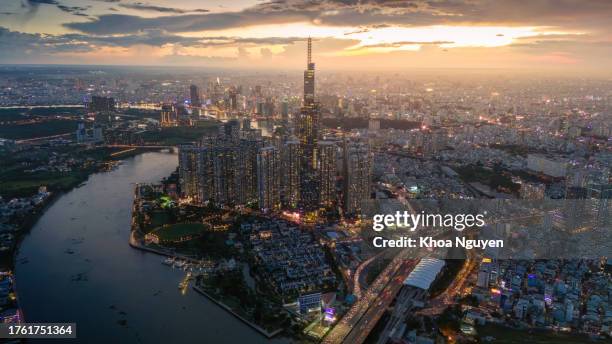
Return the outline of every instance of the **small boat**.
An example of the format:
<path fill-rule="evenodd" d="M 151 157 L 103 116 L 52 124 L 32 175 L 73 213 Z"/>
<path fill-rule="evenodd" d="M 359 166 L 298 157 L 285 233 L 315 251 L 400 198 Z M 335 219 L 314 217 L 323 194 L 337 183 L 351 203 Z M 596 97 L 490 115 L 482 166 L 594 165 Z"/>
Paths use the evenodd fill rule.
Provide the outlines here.
<path fill-rule="evenodd" d="M 179 284 L 179 289 L 185 290 L 183 289 L 185 289 L 189 286 L 189 282 L 192 278 L 192 276 L 191 272 L 188 272 L 185 277 Z"/>
<path fill-rule="evenodd" d="M 166 258 L 166 259 L 162 261 L 162 264 L 170 266 L 174 263 L 174 259 L 173 257 L 170 257 Z"/>

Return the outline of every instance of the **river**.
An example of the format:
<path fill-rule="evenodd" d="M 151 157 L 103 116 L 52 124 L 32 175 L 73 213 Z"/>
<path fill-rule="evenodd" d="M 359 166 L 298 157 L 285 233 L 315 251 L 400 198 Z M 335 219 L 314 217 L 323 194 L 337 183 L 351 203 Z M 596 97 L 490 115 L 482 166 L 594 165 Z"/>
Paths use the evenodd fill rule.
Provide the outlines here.
<path fill-rule="evenodd" d="M 127 159 L 115 170 L 92 175 L 84 185 L 59 197 L 40 218 L 21 244 L 15 267 L 19 299 L 27 322 L 77 322 L 78 343 L 268 343 L 267 339 L 201 295 L 190 289 L 185 295 L 181 295 L 178 285 L 185 273 L 161 264 L 162 257 L 134 249 L 128 245 L 134 184 L 138 182 L 156 182 L 171 173 L 177 167 L 177 155 L 169 152 L 155 152 L 143 154 Z M 284 338 L 273 342 L 288 342 Z"/>

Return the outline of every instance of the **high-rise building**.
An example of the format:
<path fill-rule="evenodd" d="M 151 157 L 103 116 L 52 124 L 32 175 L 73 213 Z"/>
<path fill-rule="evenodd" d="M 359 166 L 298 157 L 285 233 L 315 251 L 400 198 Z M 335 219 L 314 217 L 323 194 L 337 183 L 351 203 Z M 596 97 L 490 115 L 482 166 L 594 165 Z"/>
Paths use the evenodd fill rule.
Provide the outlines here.
<path fill-rule="evenodd" d="M 320 111 L 318 103 L 315 102 L 315 65 L 312 61 L 312 42 L 309 37 L 308 42 L 307 68 L 304 72 L 304 94 L 303 105 L 301 109 L 297 123 L 297 133 L 300 144 L 301 159 L 300 176 L 301 180 L 300 182 L 301 190 L 300 194 L 301 200 L 301 207 L 307 211 L 317 209 L 319 200 L 318 191 L 319 190 L 316 170 L 317 158 L 317 144 L 319 133 L 319 123 Z"/>
<path fill-rule="evenodd" d="M 307 43 L 307 68 L 304 72 L 304 103 L 306 104 L 315 102 L 315 65 L 312 61 L 312 41 L 309 36 Z"/>
<path fill-rule="evenodd" d="M 91 112 L 111 112 L 115 110 L 115 102 L 114 98 L 110 97 L 98 96 L 92 96 L 91 101 L 88 105 L 88 110 Z"/>
<path fill-rule="evenodd" d="M 233 142 L 225 140 L 218 140 L 214 146 L 213 170 L 214 176 L 214 201 L 219 205 L 233 205 L 237 204 L 237 179 L 238 175 L 237 166 L 237 162 L 238 154 L 236 145 Z"/>
<path fill-rule="evenodd" d="M 319 203 L 321 207 L 331 208 L 336 202 L 336 157 L 337 147 L 334 142 L 326 141 L 320 141 L 318 144 L 318 164 L 317 168 L 319 179 Z"/>
<path fill-rule="evenodd" d="M 200 204 L 209 201 L 215 201 L 214 195 L 214 166 L 215 166 L 214 162 L 216 155 L 212 140 L 209 138 L 204 138 L 201 142 L 197 152 L 197 191 L 196 196 L 191 198 L 195 201 L 193 202 Z"/>
<path fill-rule="evenodd" d="M 179 180 L 180 192 L 183 197 L 190 198 L 195 201 L 198 197 L 199 190 L 198 189 L 198 168 L 199 146 L 192 144 L 179 145 L 179 152 L 178 156 L 179 160 Z"/>
<path fill-rule="evenodd" d="M 239 146 L 237 166 L 237 204 L 248 204 L 258 202 L 258 178 L 257 157 L 260 149 L 263 145 L 261 134 L 258 130 L 248 130 L 248 132 L 243 131 Z"/>
<path fill-rule="evenodd" d="M 300 196 L 300 158 L 299 141 L 293 138 L 284 143 L 282 151 L 282 176 L 283 180 L 282 187 L 282 202 L 284 207 L 294 209 L 299 206 Z"/>
<path fill-rule="evenodd" d="M 230 120 L 223 125 L 219 127 L 220 132 L 220 136 L 224 139 L 226 139 L 232 142 L 237 143 L 240 138 L 240 123 L 239 121 L 234 119 L 235 120 Z"/>
<path fill-rule="evenodd" d="M 238 109 L 238 92 L 236 88 L 237 87 L 232 86 L 229 90 L 229 92 L 228 107 L 230 111 L 237 111 Z"/>
<path fill-rule="evenodd" d="M 283 124 L 283 125 L 287 125 L 289 121 L 289 104 L 287 98 L 284 98 L 281 103 L 281 117 Z"/>
<path fill-rule="evenodd" d="M 257 158 L 257 167 L 259 206 L 263 211 L 274 211 L 279 210 L 281 205 L 280 200 L 280 164 L 279 153 L 276 147 L 270 146 L 260 149 Z"/>
<path fill-rule="evenodd" d="M 198 86 L 194 85 L 190 85 L 190 97 L 191 105 L 193 108 L 197 108 L 201 107 L 202 104 L 200 98 L 200 92 Z"/>
<path fill-rule="evenodd" d="M 92 96 L 91 101 L 87 105 L 87 110 L 91 113 L 95 113 L 95 122 L 111 123 L 114 119 L 114 113 L 116 105 L 114 98 L 110 97 L 96 96 Z"/>
<path fill-rule="evenodd" d="M 209 201 L 218 206 L 233 205 L 245 205 L 258 202 L 258 171 L 257 158 L 263 142 L 260 130 L 254 129 L 239 130 L 237 121 L 229 121 L 220 128 L 218 134 L 203 137 L 199 143 L 179 145 L 179 178 L 183 197 L 188 197 L 196 204 L 201 204 Z M 277 171 L 275 177 L 280 185 L 280 171 Z M 276 169 L 280 169 L 278 161 Z"/>
<path fill-rule="evenodd" d="M 176 126 L 178 125 L 177 112 L 173 104 L 162 104 L 161 108 L 160 119 L 160 125 L 163 127 Z"/>
<path fill-rule="evenodd" d="M 363 205 L 370 197 L 371 162 L 371 158 L 368 144 L 364 142 L 345 142 L 344 147 L 344 166 L 343 170 L 344 174 L 344 201 L 343 205 L 345 215 L 350 216 L 356 216 L 361 214 Z"/>

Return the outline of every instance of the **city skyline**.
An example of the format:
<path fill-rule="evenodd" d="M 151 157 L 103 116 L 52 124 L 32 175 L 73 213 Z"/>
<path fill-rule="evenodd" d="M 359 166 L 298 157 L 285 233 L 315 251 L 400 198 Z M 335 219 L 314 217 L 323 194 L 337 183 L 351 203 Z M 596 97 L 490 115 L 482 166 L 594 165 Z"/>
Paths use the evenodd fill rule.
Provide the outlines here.
<path fill-rule="evenodd" d="M 317 64 L 325 70 L 359 69 L 366 65 L 369 70 L 403 70 L 415 68 L 482 68 L 539 70 L 556 72 L 606 75 L 606 68 L 612 48 L 608 19 L 612 13 L 612 3 L 604 1 L 568 1 L 560 3 L 550 1 L 458 2 L 394 1 L 237 1 L 229 5 L 219 1 L 139 2 L 120 0 L 9 0 L 4 4 L 0 19 L 0 62 L 6 64 L 45 64 L 162 65 L 246 69 L 301 69 L 307 37 L 312 36 L 317 52 Z"/>

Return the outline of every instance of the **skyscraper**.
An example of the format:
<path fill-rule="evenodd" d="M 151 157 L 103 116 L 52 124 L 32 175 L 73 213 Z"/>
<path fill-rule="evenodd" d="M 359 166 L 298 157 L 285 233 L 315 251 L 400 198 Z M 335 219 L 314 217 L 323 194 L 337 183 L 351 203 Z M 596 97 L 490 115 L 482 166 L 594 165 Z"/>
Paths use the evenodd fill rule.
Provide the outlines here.
<path fill-rule="evenodd" d="M 196 200 L 198 196 L 198 159 L 199 147 L 192 144 L 179 145 L 179 152 L 178 156 L 179 160 L 179 181 L 180 191 L 182 196 Z"/>
<path fill-rule="evenodd" d="M 258 195 L 259 201 L 259 207 L 264 211 L 274 211 L 280 209 L 280 163 L 279 154 L 277 148 L 272 146 L 268 146 L 260 149 L 257 158 Z"/>
<path fill-rule="evenodd" d="M 161 108 L 161 112 L 160 125 L 163 127 L 175 126 L 178 124 L 177 115 L 175 108 L 173 104 L 162 104 Z"/>
<path fill-rule="evenodd" d="M 326 141 L 320 141 L 318 144 L 318 165 L 317 167 L 319 179 L 319 202 L 321 207 L 331 208 L 336 202 L 336 151 L 337 147 L 334 142 Z"/>
<path fill-rule="evenodd" d="M 242 138 L 240 140 L 238 152 L 237 171 L 237 203 L 244 204 L 254 203 L 258 201 L 258 180 L 257 157 L 260 149 L 263 145 L 261 134 L 258 130 L 245 129 L 241 134 Z"/>
<path fill-rule="evenodd" d="M 371 160 L 369 148 L 368 144 L 364 142 L 345 142 L 344 147 L 344 170 L 344 212 L 346 216 L 357 216 L 361 214 L 363 202 L 367 201 L 370 197 Z"/>
<path fill-rule="evenodd" d="M 294 209 L 298 207 L 300 199 L 300 160 L 299 141 L 293 138 L 284 143 L 282 151 L 282 202 L 284 207 Z"/>
<path fill-rule="evenodd" d="M 319 123 L 320 111 L 318 103 L 315 102 L 315 65 L 312 61 L 312 42 L 309 37 L 308 41 L 307 68 L 304 72 L 304 94 L 303 105 L 301 109 L 297 123 L 297 132 L 300 143 L 301 160 L 300 175 L 300 187 L 301 207 L 306 211 L 317 209 L 319 200 L 318 193 L 319 188 L 316 171 L 317 159 L 317 144 L 319 132 Z"/>
<path fill-rule="evenodd" d="M 195 85 L 191 85 L 190 88 L 190 95 L 191 105 L 192 107 L 197 108 L 201 107 L 202 104 L 201 104 L 199 88 Z"/>

